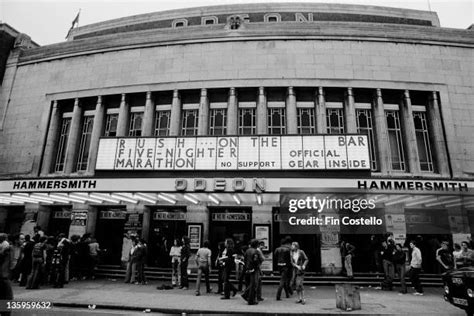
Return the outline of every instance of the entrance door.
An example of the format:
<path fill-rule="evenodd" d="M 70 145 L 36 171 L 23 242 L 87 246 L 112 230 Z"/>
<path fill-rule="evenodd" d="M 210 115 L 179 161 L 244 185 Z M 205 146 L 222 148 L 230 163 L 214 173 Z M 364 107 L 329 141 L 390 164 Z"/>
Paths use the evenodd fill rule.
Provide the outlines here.
<path fill-rule="evenodd" d="M 111 264 L 116 265 L 121 263 L 122 246 L 124 233 L 124 227 L 126 220 L 126 208 L 119 209 L 115 208 L 113 209 L 105 208 L 99 210 L 95 236 L 99 244 L 101 249 L 105 251 L 102 257 L 101 263 L 106 264 Z"/>
<path fill-rule="evenodd" d="M 51 219 L 48 226 L 48 235 L 57 236 L 62 233 L 68 236 L 71 222 L 71 207 L 53 207 L 52 210 Z"/>
<path fill-rule="evenodd" d="M 209 235 L 213 257 L 214 260 L 218 252 L 218 243 L 225 241 L 226 238 L 232 238 L 237 249 L 241 245 L 248 245 L 249 242 L 252 235 L 251 226 L 251 207 L 248 208 L 210 208 L 210 230 Z"/>
<path fill-rule="evenodd" d="M 164 209 L 160 208 L 155 210 L 152 214 L 152 220 L 150 224 L 150 228 L 148 244 L 149 249 L 148 264 L 152 266 L 165 267 L 169 267 L 171 266 L 169 254 L 170 249 L 175 239 L 181 240 L 186 234 L 186 208 L 178 209 L 175 208 L 171 209 Z"/>

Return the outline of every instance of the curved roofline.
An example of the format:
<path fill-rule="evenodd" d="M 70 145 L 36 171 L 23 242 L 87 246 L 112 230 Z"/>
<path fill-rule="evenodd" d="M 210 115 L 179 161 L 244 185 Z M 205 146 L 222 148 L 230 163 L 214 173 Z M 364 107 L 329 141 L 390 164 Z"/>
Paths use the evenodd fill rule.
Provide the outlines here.
<path fill-rule="evenodd" d="M 205 6 L 189 8 L 168 10 L 136 15 L 104 21 L 83 26 L 71 30 L 69 40 L 75 37 L 81 35 L 124 26 L 163 20 L 223 14 L 229 15 L 242 13 L 265 12 L 301 12 L 340 13 L 382 16 L 423 20 L 430 21 L 433 26 L 440 27 L 439 18 L 435 12 L 409 9 L 387 7 L 367 5 L 336 4 L 324 3 L 246 3 L 240 4 Z"/>

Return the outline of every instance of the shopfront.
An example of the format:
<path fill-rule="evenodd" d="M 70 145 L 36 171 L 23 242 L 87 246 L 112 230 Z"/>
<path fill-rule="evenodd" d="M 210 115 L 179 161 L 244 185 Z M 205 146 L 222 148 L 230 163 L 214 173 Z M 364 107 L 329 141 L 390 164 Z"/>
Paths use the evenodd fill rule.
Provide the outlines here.
<path fill-rule="evenodd" d="M 129 220 L 130 217 L 127 213 L 126 207 L 120 206 L 115 206 L 113 207 L 108 207 L 98 208 L 98 217 L 95 232 L 95 237 L 103 251 L 102 260 L 101 262 L 105 264 L 112 264 L 116 265 L 121 263 L 121 257 L 123 238 L 124 234 L 129 232 L 134 234 L 136 231 L 136 227 L 131 227 Z M 132 215 L 132 221 L 133 219 L 134 215 Z"/>
<path fill-rule="evenodd" d="M 58 236 L 59 234 L 63 234 L 68 237 L 70 229 L 72 212 L 72 206 L 70 205 L 68 206 L 55 206 L 51 207 L 51 218 L 48 227 L 48 234 L 54 236 Z"/>

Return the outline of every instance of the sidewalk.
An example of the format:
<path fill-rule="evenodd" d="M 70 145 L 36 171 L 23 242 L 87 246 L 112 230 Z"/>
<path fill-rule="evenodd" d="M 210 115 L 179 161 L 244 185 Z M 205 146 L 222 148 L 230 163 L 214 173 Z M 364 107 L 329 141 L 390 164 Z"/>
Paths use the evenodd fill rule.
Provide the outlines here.
<path fill-rule="evenodd" d="M 427 288 L 424 296 L 399 295 L 397 291 L 387 292 L 370 288 L 364 288 L 360 290 L 362 306 L 362 310 L 347 312 L 341 311 L 335 307 L 335 291 L 333 286 L 323 286 L 315 288 L 306 287 L 306 305 L 295 304 L 295 298 L 275 300 L 276 286 L 264 286 L 263 293 L 265 300 L 258 305 L 249 306 L 239 295 L 229 300 L 220 300 L 220 295 L 212 294 L 204 294 L 204 285 L 201 290 L 201 296 L 195 296 L 193 287 L 186 291 L 177 289 L 169 290 L 157 290 L 156 285 L 162 285 L 161 281 L 146 285 L 133 285 L 111 280 L 98 280 L 94 281 L 79 281 L 68 283 L 64 289 L 56 289 L 47 287 L 37 290 L 26 290 L 15 285 L 13 289 L 15 298 L 20 300 L 51 301 L 55 306 L 86 307 L 91 304 L 97 305 L 97 308 L 108 308 L 141 311 L 149 308 L 153 312 L 178 313 L 217 313 L 300 314 L 312 314 L 325 315 L 329 314 L 374 315 L 466 315 L 463 311 L 445 302 L 442 296 L 443 292 L 441 288 Z"/>

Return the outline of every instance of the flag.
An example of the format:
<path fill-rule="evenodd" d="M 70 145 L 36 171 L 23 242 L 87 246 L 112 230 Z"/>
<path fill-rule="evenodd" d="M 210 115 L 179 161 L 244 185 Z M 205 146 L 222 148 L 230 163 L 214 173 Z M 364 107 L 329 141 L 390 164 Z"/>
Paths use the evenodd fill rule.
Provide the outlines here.
<path fill-rule="evenodd" d="M 79 11 L 76 16 L 72 22 L 72 24 L 66 36 L 66 40 L 68 38 L 71 31 L 74 27 L 75 25 L 79 23 L 80 9 L 79 10 Z"/>

